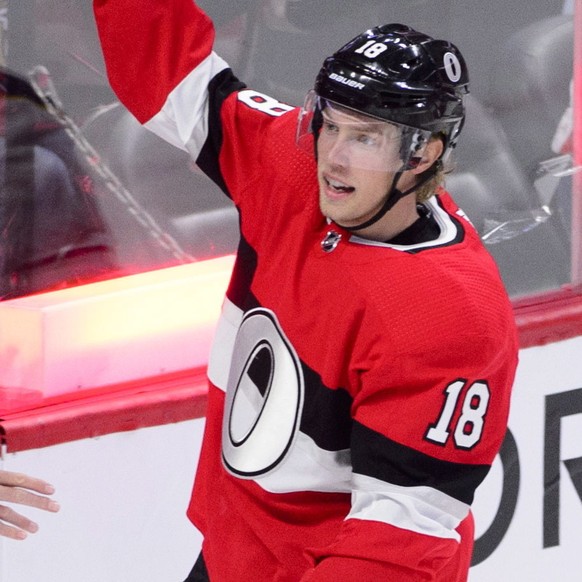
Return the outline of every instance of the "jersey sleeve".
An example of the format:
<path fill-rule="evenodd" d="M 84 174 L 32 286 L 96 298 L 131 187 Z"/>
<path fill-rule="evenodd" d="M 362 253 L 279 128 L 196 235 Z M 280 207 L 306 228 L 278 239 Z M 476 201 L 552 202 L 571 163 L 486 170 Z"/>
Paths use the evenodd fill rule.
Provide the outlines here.
<path fill-rule="evenodd" d="M 110 85 L 122 103 L 143 126 L 173 145 L 188 152 L 201 168 L 231 196 L 235 188 L 226 183 L 244 170 L 247 174 L 260 166 L 259 160 L 268 125 L 293 108 L 258 92 L 247 89 L 236 77 L 226 62 L 213 51 L 215 29 L 209 17 L 191 0 L 94 0 L 94 12 Z"/>
<path fill-rule="evenodd" d="M 197 111 L 192 117 L 199 116 L 206 87 L 211 77 L 227 65 L 212 53 L 215 32 L 212 22 L 191 0 L 167 0 L 163 2 L 152 0 L 94 0 L 94 12 L 110 84 L 120 100 L 142 124 L 150 120 L 162 110 L 171 94 L 188 76 L 194 69 L 199 71 L 198 103 L 192 109 Z M 173 119 L 175 125 L 179 120 Z"/>
<path fill-rule="evenodd" d="M 500 316 L 485 317 L 482 308 L 465 303 L 464 312 L 447 307 L 451 299 L 417 293 L 418 299 L 406 294 L 400 317 L 397 310 L 391 310 L 391 322 L 385 321 L 365 342 L 361 354 L 354 354 L 360 385 L 352 407 L 353 420 L 351 437 L 352 485 L 351 510 L 342 525 L 340 533 L 329 547 L 312 552 L 314 567 L 304 581 L 395 579 L 404 582 L 420 580 L 449 581 L 463 580 L 469 566 L 473 542 L 470 508 L 477 488 L 485 478 L 502 443 L 506 432 L 511 390 L 517 363 L 517 342 L 511 315 L 504 302 L 492 303 L 492 312 L 499 310 Z M 339 576 L 345 568 L 354 573 L 351 577 Z M 398 304 L 398 298 L 392 296 L 390 303 Z"/>

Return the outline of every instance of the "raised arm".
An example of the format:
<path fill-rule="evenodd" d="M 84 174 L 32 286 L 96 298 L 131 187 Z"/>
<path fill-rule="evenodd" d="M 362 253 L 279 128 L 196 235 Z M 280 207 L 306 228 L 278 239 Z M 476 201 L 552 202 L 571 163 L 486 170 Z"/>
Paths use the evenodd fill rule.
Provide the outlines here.
<path fill-rule="evenodd" d="M 140 123 L 177 147 L 189 150 L 195 157 L 207 137 L 208 87 L 212 79 L 229 66 L 212 51 L 215 34 L 211 20 L 190 0 L 94 0 L 94 11 L 110 84 L 120 100 Z"/>
<path fill-rule="evenodd" d="M 141 123 L 145 123 L 161 109 L 171 91 L 195 68 L 208 58 L 211 53 L 214 40 L 214 30 L 212 22 L 191 0 L 166 0 L 162 2 L 155 0 L 94 0 L 94 9 L 100 39 L 105 58 L 110 83 L 119 98 L 132 112 Z"/>
<path fill-rule="evenodd" d="M 213 51 L 214 27 L 207 15 L 190 0 L 94 0 L 95 15 L 110 84 L 120 100 L 142 125 L 173 145 L 187 151 L 203 171 L 225 190 L 233 190 L 234 175 L 240 167 L 245 169 L 245 180 L 260 153 L 266 127 L 279 116 L 293 109 L 270 98 L 249 90 L 236 78 L 226 62 Z M 222 162 L 224 158 L 230 160 L 226 176 Z"/>

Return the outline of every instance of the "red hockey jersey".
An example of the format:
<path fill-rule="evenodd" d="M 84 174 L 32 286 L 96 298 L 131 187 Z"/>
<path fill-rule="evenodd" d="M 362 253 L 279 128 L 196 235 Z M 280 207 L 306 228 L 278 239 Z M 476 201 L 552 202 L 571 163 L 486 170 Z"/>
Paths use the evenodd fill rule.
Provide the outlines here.
<path fill-rule="evenodd" d="M 511 307 L 495 265 L 464 215 L 445 192 L 428 202 L 441 234 L 430 242 L 400 246 L 363 240 L 328 222 L 319 209 L 315 161 L 294 144 L 298 110 L 245 87 L 213 49 L 213 24 L 191 0 L 95 0 L 95 10 L 111 86 L 141 123 L 176 146 L 185 149 L 234 202 L 240 213 L 241 242 L 210 359 L 207 424 L 189 515 L 204 536 L 203 550 L 211 581 L 298 582 L 390 580 L 456 582 L 467 578 L 473 540 L 470 504 L 501 445 L 505 433 L 517 355 L 517 342 Z"/>

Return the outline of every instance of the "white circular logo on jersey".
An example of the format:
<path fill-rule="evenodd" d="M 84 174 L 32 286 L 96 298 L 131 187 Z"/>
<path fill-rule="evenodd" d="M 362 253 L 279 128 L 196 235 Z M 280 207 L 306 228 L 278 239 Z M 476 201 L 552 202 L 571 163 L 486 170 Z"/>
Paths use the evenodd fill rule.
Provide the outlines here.
<path fill-rule="evenodd" d="M 266 309 L 258 308 L 248 312 L 244 317 L 236 337 L 227 390 L 227 396 L 222 434 L 222 450 L 223 462 L 228 470 L 240 477 L 252 478 L 267 473 L 281 463 L 289 451 L 299 426 L 304 390 L 303 377 L 298 356 L 282 331 L 274 313 Z"/>
<path fill-rule="evenodd" d="M 445 70 L 449 79 L 453 82 L 457 82 L 460 80 L 462 73 L 462 67 L 460 62 L 457 56 L 450 52 L 446 52 L 443 58 Z"/>

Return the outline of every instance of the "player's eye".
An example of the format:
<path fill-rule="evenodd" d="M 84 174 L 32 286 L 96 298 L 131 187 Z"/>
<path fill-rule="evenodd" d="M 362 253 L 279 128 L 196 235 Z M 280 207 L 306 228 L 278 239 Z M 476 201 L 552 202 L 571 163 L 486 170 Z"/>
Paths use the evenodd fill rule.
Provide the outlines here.
<path fill-rule="evenodd" d="M 378 142 L 378 139 L 376 135 L 375 135 L 364 133 L 357 135 L 357 141 L 361 144 L 367 146 L 376 146 Z"/>
<path fill-rule="evenodd" d="M 338 126 L 332 122 L 328 120 L 324 120 L 323 124 L 323 128 L 326 133 L 330 134 L 337 133 L 339 130 Z"/>

